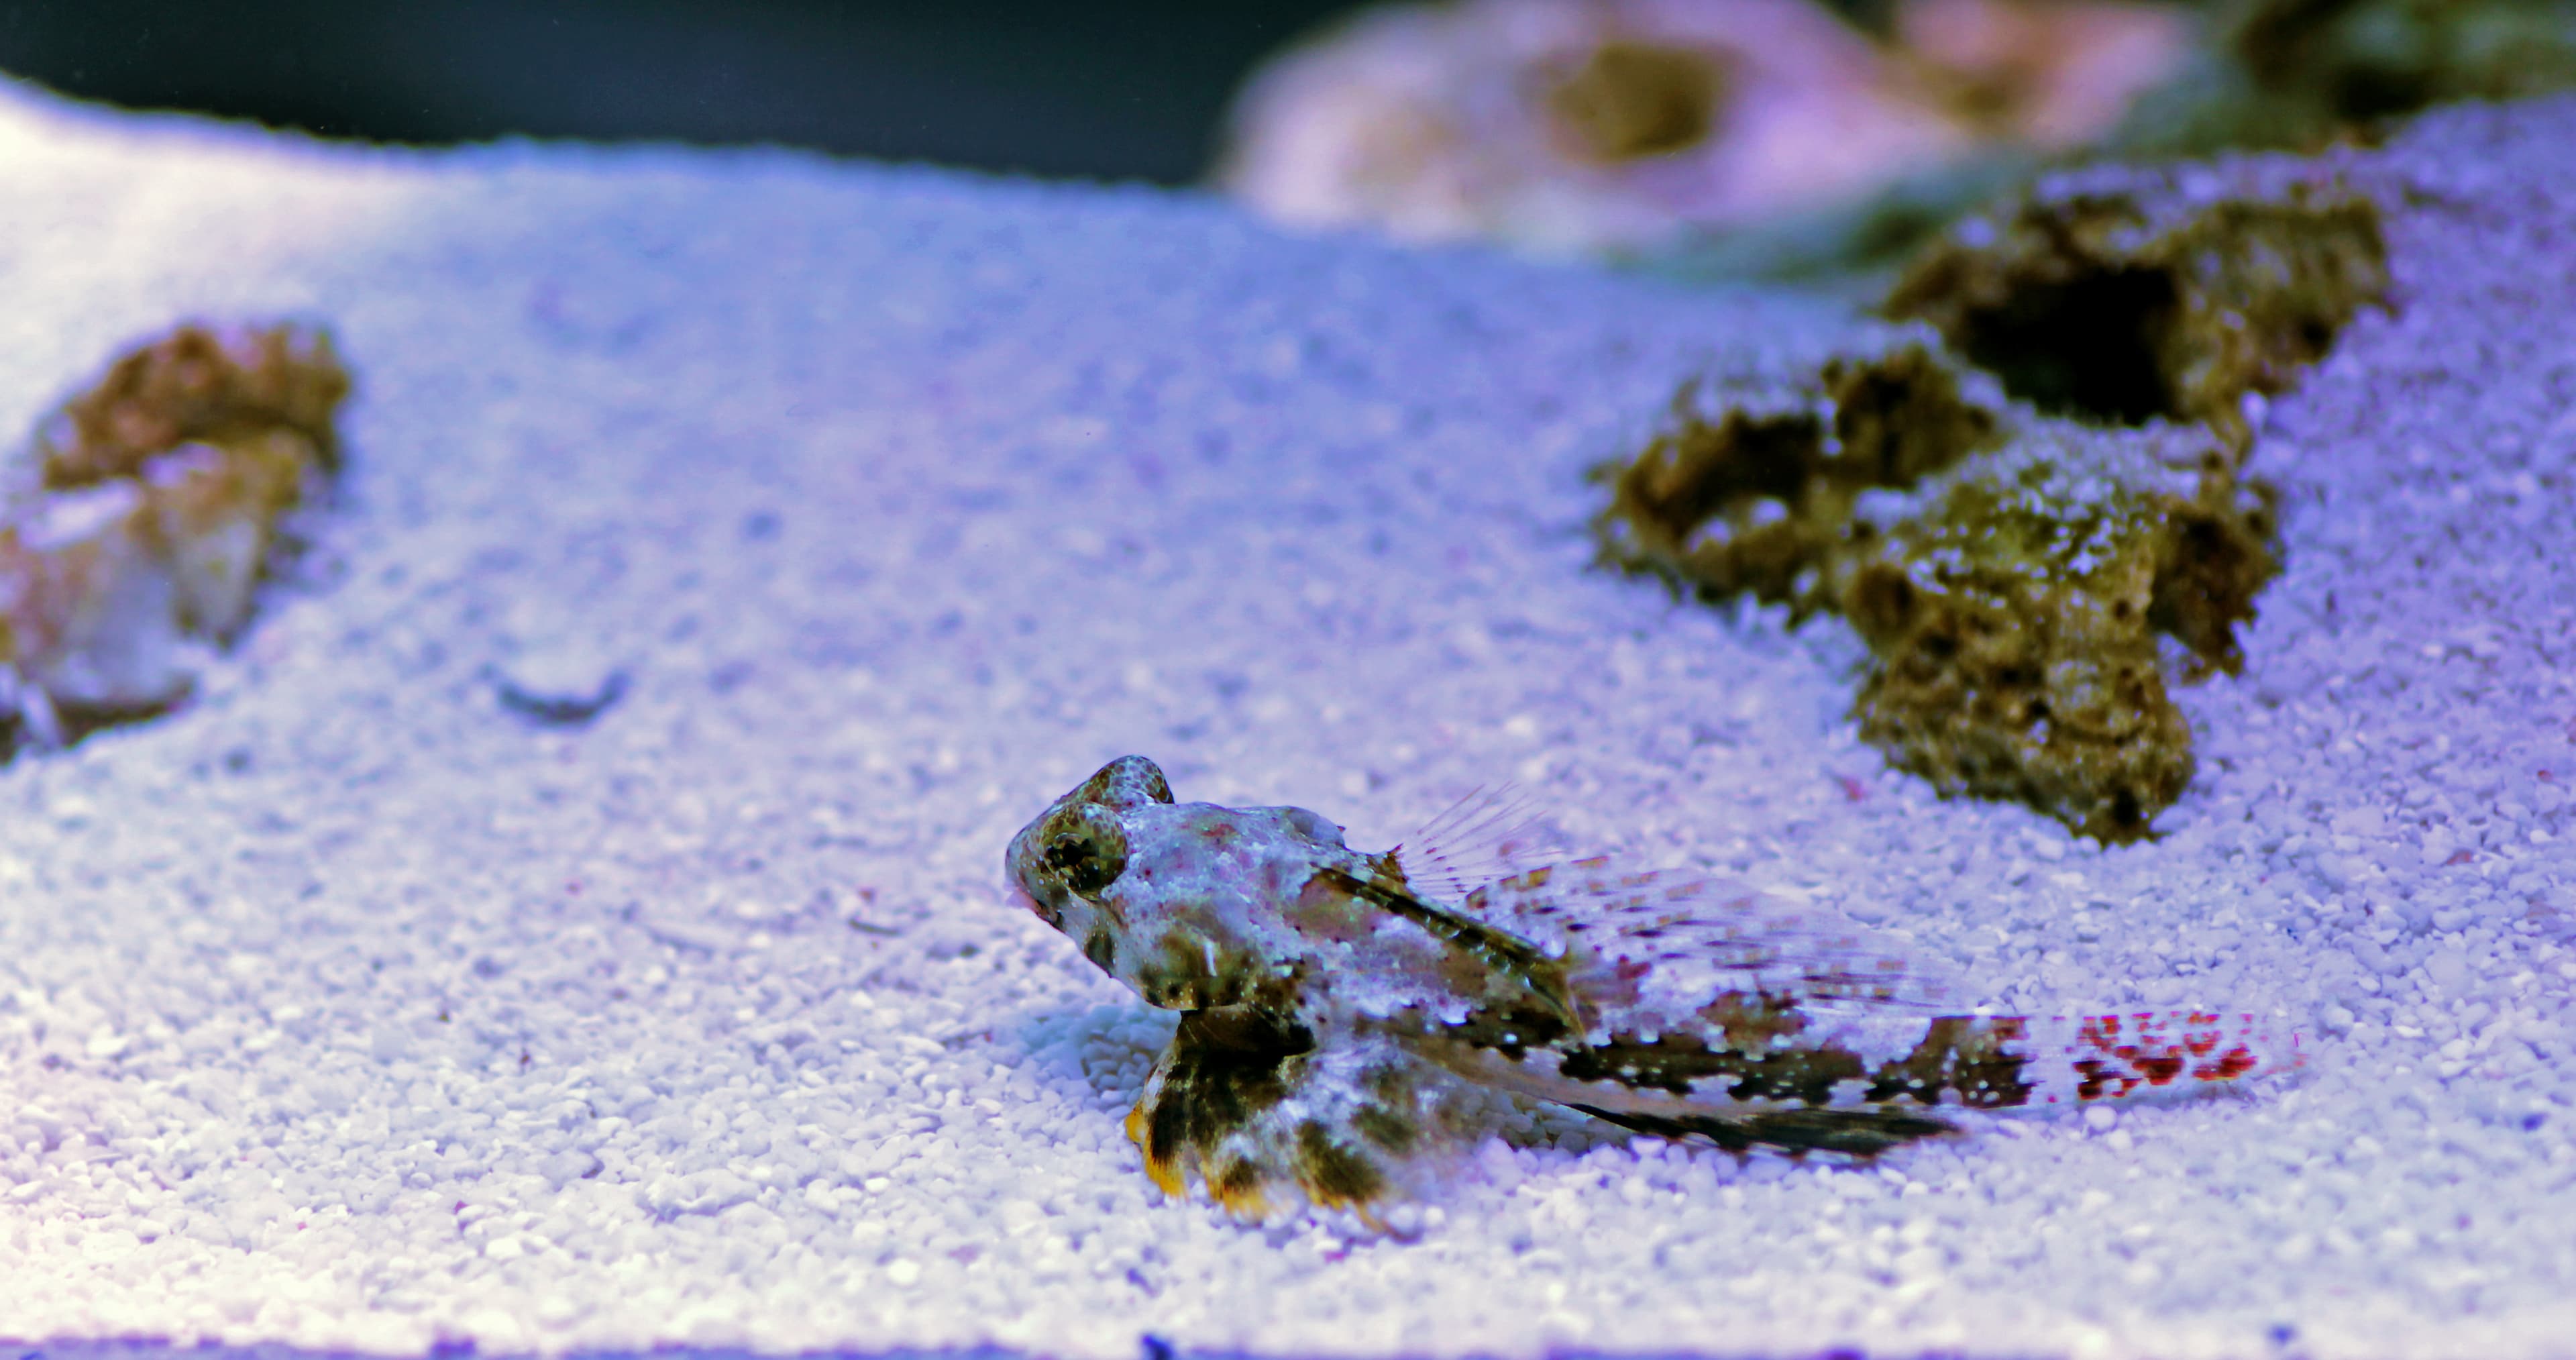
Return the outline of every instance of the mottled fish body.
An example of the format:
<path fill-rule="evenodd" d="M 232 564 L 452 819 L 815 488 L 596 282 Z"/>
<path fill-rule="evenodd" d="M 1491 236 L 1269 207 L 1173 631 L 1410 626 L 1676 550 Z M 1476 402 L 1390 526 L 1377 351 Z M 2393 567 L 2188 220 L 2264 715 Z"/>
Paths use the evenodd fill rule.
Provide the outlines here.
<path fill-rule="evenodd" d="M 2296 1041 L 2246 1013 L 2179 1010 L 2041 1018 L 1976 1014 L 1958 1006 L 1955 986 L 1900 944 L 1831 913 L 1693 874 L 1625 870 L 1605 858 L 1523 868 L 1480 805 L 1454 811 L 1424 839 L 1379 855 L 1349 849 L 1338 826 L 1309 810 L 1177 803 L 1159 768 L 1134 755 L 1110 763 L 1019 832 L 1006 855 L 1009 880 L 1100 969 L 1183 1020 L 1127 1124 L 1155 1181 L 1177 1195 L 1195 1178 L 1232 1210 L 1256 1215 L 1295 1192 L 1314 1204 L 1367 1206 L 1428 1175 L 1476 1129 L 1479 1091 L 1498 1090 L 1564 1104 L 1643 1132 L 1719 1143 L 1866 1154 L 1952 1129 L 1939 1108 L 2043 1109 L 2203 1090 L 2299 1065 Z"/>

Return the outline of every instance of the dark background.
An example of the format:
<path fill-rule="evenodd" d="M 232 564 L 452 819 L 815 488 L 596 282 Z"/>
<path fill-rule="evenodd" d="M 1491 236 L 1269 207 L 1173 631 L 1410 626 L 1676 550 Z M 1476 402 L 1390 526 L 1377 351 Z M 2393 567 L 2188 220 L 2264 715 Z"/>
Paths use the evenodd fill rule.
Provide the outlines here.
<path fill-rule="evenodd" d="M 510 135 L 788 144 L 839 153 L 1071 176 L 1189 181 L 1204 170 L 1227 97 L 1264 54 L 1352 5 L 1346 0 L 1200 0 L 1196 3 L 1084 3 L 1080 0 L 730 0 L 281 0 L 261 5 L 182 0 L 0 0 L 0 70 L 72 95 L 138 108 L 197 110 L 345 138 L 444 144 Z"/>

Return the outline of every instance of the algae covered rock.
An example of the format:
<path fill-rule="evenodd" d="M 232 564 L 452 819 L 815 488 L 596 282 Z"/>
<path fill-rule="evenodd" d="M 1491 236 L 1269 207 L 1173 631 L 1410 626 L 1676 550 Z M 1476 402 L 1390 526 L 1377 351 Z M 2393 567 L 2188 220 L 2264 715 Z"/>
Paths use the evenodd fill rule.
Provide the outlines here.
<path fill-rule="evenodd" d="M 1924 489 L 1918 506 L 1874 535 L 1879 549 L 1847 572 L 1840 604 L 1875 656 L 1855 704 L 1862 737 L 1946 794 L 2013 798 L 2107 843 L 2137 839 L 2186 786 L 2192 772 L 2191 731 L 2169 695 L 2160 638 L 2180 642 L 2192 673 L 2239 664 L 2232 626 L 2253 616 L 2252 597 L 2274 572 L 2272 499 L 2265 487 L 2240 485 L 2221 467 L 2200 467 L 2187 439 L 2059 428 L 2025 430 L 2011 448 Z"/>
<path fill-rule="evenodd" d="M 2185 428 L 2093 430 L 1980 402 L 1980 376 L 1959 374 L 1919 344 L 1827 359 L 1804 379 L 1716 378 L 1692 382 L 1639 456 L 1603 470 L 1613 498 L 1598 522 L 1607 561 L 1719 600 L 1740 595 L 1850 618 L 1874 656 L 1855 702 L 1863 738 L 1946 794 L 2017 799 L 2106 842 L 2138 839 L 2189 782 L 2191 731 L 2168 693 L 2162 638 L 2177 642 L 2191 672 L 2236 667 L 2233 631 L 2272 572 L 2273 503 L 2266 488 L 2242 482 L 2210 436 Z"/>
<path fill-rule="evenodd" d="M 187 323 L 122 355 L 93 387 L 67 401 L 40 429 L 28 449 L 0 462 L 0 756 L 19 745 L 57 746 L 97 726 L 152 714 L 184 699 L 211 653 L 230 642 L 250 620 L 257 583 L 285 548 L 287 516 L 322 489 L 339 462 L 335 415 L 352 385 L 326 330 L 297 324 L 217 327 Z"/>
<path fill-rule="evenodd" d="M 1683 385 L 1664 424 L 1632 462 L 1601 470 L 1612 487 L 1613 503 L 1601 523 L 1612 560 L 1660 572 L 1712 599 L 1747 593 L 1766 603 L 1787 603 L 1797 618 L 1836 606 L 1853 553 L 1868 548 L 1876 527 L 1856 514 L 1862 495 L 1873 490 L 1908 488 L 1996 440 L 1996 418 L 1988 405 L 1963 396 L 1960 373 L 1917 343 L 1875 354 L 1836 356 L 1802 375 L 1711 375 Z"/>
<path fill-rule="evenodd" d="M 154 458 L 191 443 L 222 448 L 259 444 L 277 435 L 298 441 L 302 460 L 325 472 L 337 466 L 338 446 L 334 415 L 352 386 L 325 330 L 288 324 L 222 330 L 201 324 L 185 324 L 120 356 L 96 385 L 66 402 L 36 435 L 44 488 L 59 491 L 142 476 Z"/>
<path fill-rule="evenodd" d="M 1960 222 L 1917 259 L 1884 303 L 1889 316 L 1927 321 L 1970 360 L 1999 374 L 2008 391 L 2046 410 L 2126 424 L 2162 417 L 2203 421 L 2241 458 L 2253 437 L 2242 410 L 2245 394 L 2285 391 L 2362 305 L 2382 300 L 2389 282 L 2377 209 L 2366 199 L 2322 181 L 2302 162 L 2243 157 L 2231 162 L 2150 168 L 2106 166 L 2050 177 L 2002 209 Z"/>

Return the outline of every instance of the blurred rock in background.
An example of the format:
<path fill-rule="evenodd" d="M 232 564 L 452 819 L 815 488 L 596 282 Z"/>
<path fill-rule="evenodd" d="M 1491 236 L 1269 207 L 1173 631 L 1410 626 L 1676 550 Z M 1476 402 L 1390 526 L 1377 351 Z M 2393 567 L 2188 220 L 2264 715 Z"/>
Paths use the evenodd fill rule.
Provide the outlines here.
<path fill-rule="evenodd" d="M 1219 182 L 1261 212 L 1301 226 L 1373 225 L 1412 240 L 1494 239 L 1547 252 L 1657 253 L 1714 230 L 1746 227 L 1867 198 L 1890 186 L 1997 150 L 2055 151 L 2094 142 L 2118 124 L 2134 95 L 2175 75 L 2190 47 L 2190 16 L 2171 6 L 2007 0 L 1918 0 L 1895 7 L 1882 34 L 1865 31 L 1810 0 L 1450 0 L 1374 10 L 1284 54 L 1250 84 L 1236 108 Z"/>
<path fill-rule="evenodd" d="M 337 137 L 443 144 L 508 136 L 783 144 L 845 154 L 1061 176 L 1213 183 L 1284 223 L 1383 231 L 1407 240 L 1485 240 L 1544 253 L 1633 259 L 1680 274 L 1831 274 L 1889 261 L 1959 215 L 2070 161 L 2262 146 L 2313 149 L 2446 100 L 2527 96 L 2576 83 L 2576 0 L 1434 0 L 1370 7 L 1339 0 L 1149 0 L 1071 6 L 1038 0 L 550 0 L 420 0 L 396 6 L 315 0 L 87 0 L 85 4 L 0 6 L 0 72 L 124 107 L 199 110 Z"/>
<path fill-rule="evenodd" d="M 2371 137 L 2386 121 L 2449 99 L 2523 96 L 2576 84 L 2576 7 L 2563 0 L 1804 0 L 1431 0 L 1366 10 L 1288 49 L 1248 82 L 1233 111 L 1216 182 L 1263 214 L 1296 226 L 1373 228 L 1410 241 L 1487 240 L 1538 253 L 1622 257 L 1681 273 L 1786 274 L 1851 269 L 1888 258 L 1964 210 L 2027 183 L 2041 169 L 2104 156 L 2135 157 Z"/>

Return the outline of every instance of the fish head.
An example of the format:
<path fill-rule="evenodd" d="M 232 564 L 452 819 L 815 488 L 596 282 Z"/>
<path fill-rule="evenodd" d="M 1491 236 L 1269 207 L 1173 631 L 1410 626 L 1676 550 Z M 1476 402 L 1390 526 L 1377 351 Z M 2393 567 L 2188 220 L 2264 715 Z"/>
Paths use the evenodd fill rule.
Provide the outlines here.
<path fill-rule="evenodd" d="M 1144 757 L 1127 756 L 1107 764 L 1016 834 L 1006 855 L 1006 876 L 1034 913 L 1074 941 L 1091 962 L 1156 1006 L 1184 1010 L 1286 1001 L 1301 970 L 1305 944 L 1280 910 L 1314 875 L 1317 863 L 1351 858 L 1338 825 L 1299 807 L 1236 809 L 1205 803 L 1176 804 L 1162 772 Z"/>
<path fill-rule="evenodd" d="M 1102 894 L 1125 873 L 1130 846 L 1121 814 L 1141 807 L 1172 804 L 1173 796 L 1163 772 L 1146 757 L 1130 755 L 1109 762 L 1082 783 L 1059 798 L 1014 836 L 1005 855 L 1006 879 L 1040 918 L 1079 941 L 1091 934 L 1102 912 Z"/>

